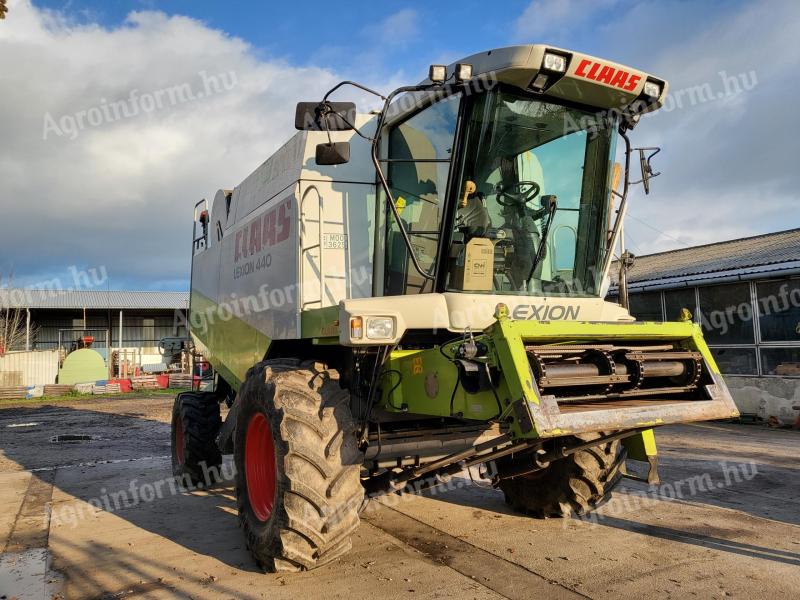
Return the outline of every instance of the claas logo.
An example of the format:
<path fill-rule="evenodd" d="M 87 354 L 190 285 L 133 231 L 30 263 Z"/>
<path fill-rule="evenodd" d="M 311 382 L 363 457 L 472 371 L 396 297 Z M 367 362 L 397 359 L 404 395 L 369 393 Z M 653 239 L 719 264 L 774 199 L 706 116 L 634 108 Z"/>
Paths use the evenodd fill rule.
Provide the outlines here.
<path fill-rule="evenodd" d="M 575 72 L 576 76 L 602 83 L 630 92 L 634 90 L 641 79 L 641 75 L 636 75 L 622 69 L 615 68 L 605 64 L 588 59 L 584 59 L 578 65 Z"/>

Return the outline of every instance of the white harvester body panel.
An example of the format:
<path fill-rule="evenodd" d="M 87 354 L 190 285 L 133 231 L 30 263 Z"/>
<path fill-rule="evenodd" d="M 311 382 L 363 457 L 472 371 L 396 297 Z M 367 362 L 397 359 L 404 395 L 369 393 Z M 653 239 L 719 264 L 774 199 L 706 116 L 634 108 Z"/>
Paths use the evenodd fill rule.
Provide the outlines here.
<path fill-rule="evenodd" d="M 216 307 L 208 318 L 224 318 L 228 312 L 270 339 L 292 339 L 300 337 L 300 312 L 304 310 L 338 305 L 342 299 L 369 297 L 372 292 L 372 247 L 375 213 L 375 179 L 368 143 L 353 132 L 330 132 L 332 141 L 349 141 L 352 148 L 352 160 L 344 165 L 318 166 L 315 160 L 316 144 L 328 142 L 327 133 L 300 131 L 230 193 L 220 190 L 212 204 L 208 244 L 195 251 L 192 279 L 194 312 L 200 310 L 200 304 Z M 366 115 L 358 118 L 359 127 L 369 135 L 373 117 Z"/>

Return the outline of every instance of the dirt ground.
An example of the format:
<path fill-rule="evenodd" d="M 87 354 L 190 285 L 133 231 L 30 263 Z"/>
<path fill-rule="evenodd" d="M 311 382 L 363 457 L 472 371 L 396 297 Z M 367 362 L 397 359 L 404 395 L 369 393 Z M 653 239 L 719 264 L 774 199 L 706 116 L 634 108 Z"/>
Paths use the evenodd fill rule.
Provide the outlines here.
<path fill-rule="evenodd" d="M 502 494 L 462 477 L 426 496 L 395 497 L 369 508 L 354 539 L 352 552 L 336 563 L 306 574 L 278 575 L 261 573 L 247 552 L 237 524 L 234 489 L 225 483 L 210 490 L 182 491 L 170 485 L 169 424 L 172 400 L 167 398 L 122 398 L 0 406 L 0 600 L 35 598 L 117 599 L 122 598 L 619 598 L 797 598 L 800 583 L 800 433 L 756 426 L 710 423 L 659 429 L 662 485 L 655 488 L 626 479 L 608 502 L 589 519 L 537 520 L 513 513 L 504 503 Z M 84 441 L 52 441 L 58 435 L 92 436 Z"/>

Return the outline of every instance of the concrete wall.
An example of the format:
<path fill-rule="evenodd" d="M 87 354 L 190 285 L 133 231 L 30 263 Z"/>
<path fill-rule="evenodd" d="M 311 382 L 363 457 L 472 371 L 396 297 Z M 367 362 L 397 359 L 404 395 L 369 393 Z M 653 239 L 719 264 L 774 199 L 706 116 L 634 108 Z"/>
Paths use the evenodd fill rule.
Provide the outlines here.
<path fill-rule="evenodd" d="M 766 420 L 774 416 L 783 424 L 794 424 L 800 414 L 800 410 L 794 408 L 800 409 L 800 379 L 796 378 L 727 376 L 725 379 L 735 402 L 740 411 L 744 413 L 753 413 Z"/>
<path fill-rule="evenodd" d="M 55 383 L 58 370 L 58 351 L 11 352 L 0 358 L 0 386 L 22 386 L 45 385 Z"/>

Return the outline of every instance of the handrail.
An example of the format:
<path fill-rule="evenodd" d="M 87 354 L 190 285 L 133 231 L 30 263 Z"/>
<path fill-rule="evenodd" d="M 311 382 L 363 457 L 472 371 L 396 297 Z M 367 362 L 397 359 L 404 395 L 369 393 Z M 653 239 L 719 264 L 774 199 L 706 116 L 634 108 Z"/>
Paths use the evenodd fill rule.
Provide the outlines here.
<path fill-rule="evenodd" d="M 325 274 L 324 267 L 324 256 L 323 233 L 324 213 L 323 198 L 319 191 L 315 185 L 310 185 L 302 195 L 299 203 L 300 207 L 301 241 L 301 261 L 300 274 L 301 284 L 304 288 L 305 259 L 306 253 L 316 248 L 319 248 L 319 268 L 320 290 L 319 300 L 302 301 L 301 310 L 310 304 L 314 304 L 318 303 L 322 307 L 324 299 Z M 318 244 L 305 247 L 305 234 L 304 203 L 310 191 L 316 192 L 318 199 L 318 215 L 319 220 L 318 229 Z"/>
<path fill-rule="evenodd" d="M 187 322 L 187 333 L 191 334 L 191 302 L 193 285 L 194 257 L 196 253 L 198 240 L 196 236 L 196 232 L 198 209 L 199 205 L 205 205 L 205 210 L 208 210 L 208 201 L 204 198 L 195 204 L 194 208 L 192 242 L 192 249 L 190 265 L 190 291 L 186 314 Z"/>
<path fill-rule="evenodd" d="M 193 256 L 195 251 L 199 249 L 198 241 L 205 240 L 206 242 L 206 247 L 208 246 L 207 241 L 207 227 L 202 236 L 197 236 L 196 231 L 198 220 L 198 206 L 205 205 L 203 210 L 208 211 L 208 203 L 206 199 L 202 199 L 196 203 L 194 207 L 193 224 Z M 203 214 L 201 210 L 199 214 Z"/>
<path fill-rule="evenodd" d="M 399 93 L 419 91 L 427 91 L 439 87 L 432 85 L 422 85 L 420 86 L 407 86 L 398 88 L 390 93 L 384 102 L 384 106 L 378 118 L 375 136 L 372 141 L 371 152 L 372 161 L 382 188 L 386 196 L 386 202 L 397 225 L 415 270 L 425 279 L 431 281 L 435 281 L 435 273 L 431 274 L 420 265 L 409 236 L 404 226 L 389 186 L 378 157 L 378 145 L 381 135 L 381 131 L 385 125 L 387 113 L 392 100 Z M 437 267 L 434 263 L 434 272 Z"/>
<path fill-rule="evenodd" d="M 621 199 L 618 207 L 616 216 L 607 248 L 602 271 L 601 281 L 605 280 L 609 275 L 610 270 L 613 259 L 614 249 L 617 245 L 627 209 L 629 186 L 630 188 L 630 162 L 631 146 L 630 141 L 624 129 L 620 128 L 619 132 L 625 144 L 625 157 L 624 174 L 623 193 L 619 195 Z"/>

